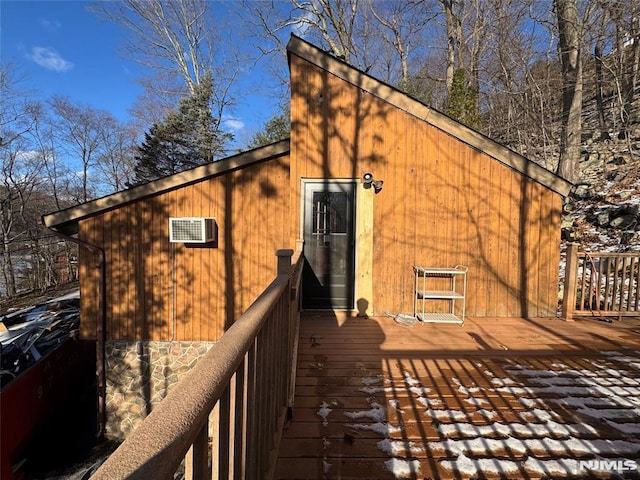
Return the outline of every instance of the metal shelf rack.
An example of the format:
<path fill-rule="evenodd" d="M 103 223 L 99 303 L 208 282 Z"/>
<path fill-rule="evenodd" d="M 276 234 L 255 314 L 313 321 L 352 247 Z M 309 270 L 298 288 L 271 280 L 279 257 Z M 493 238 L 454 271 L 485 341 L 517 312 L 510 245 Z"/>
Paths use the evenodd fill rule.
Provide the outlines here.
<path fill-rule="evenodd" d="M 457 265 L 452 268 L 434 268 L 414 265 L 415 284 L 414 295 L 414 316 L 420 321 L 426 323 L 452 323 L 463 325 L 465 317 L 466 283 L 467 266 Z M 444 300 L 449 301 L 449 312 L 445 313 L 428 311 L 427 304 L 428 300 Z M 449 280 L 449 288 L 445 290 L 436 290 L 427 288 L 430 282 L 437 278 Z"/>

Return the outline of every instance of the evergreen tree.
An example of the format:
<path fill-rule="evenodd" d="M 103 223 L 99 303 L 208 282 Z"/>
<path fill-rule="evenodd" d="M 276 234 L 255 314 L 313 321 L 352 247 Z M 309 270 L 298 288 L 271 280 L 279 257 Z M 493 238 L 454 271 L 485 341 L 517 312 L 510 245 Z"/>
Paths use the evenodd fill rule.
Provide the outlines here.
<path fill-rule="evenodd" d="M 210 162 L 225 153 L 225 144 L 233 137 L 219 130 L 219 122 L 213 117 L 210 106 L 213 80 L 208 74 L 196 88 L 194 94 L 181 100 L 177 109 L 170 112 L 162 123 L 154 125 L 145 135 L 145 140 L 138 148 L 135 171 L 135 184 L 141 184 Z"/>
<path fill-rule="evenodd" d="M 210 162 L 224 154 L 226 143 L 232 139 L 231 135 L 220 130 L 219 121 L 212 115 L 211 104 L 213 92 L 213 80 L 211 74 L 207 74 L 195 88 L 193 95 L 181 100 L 177 111 L 169 113 L 165 122 L 169 128 L 174 128 L 182 133 L 187 144 L 191 147 L 196 158 L 195 160 L 197 165 Z"/>
<path fill-rule="evenodd" d="M 248 148 L 255 148 L 273 143 L 290 137 L 291 128 L 289 115 L 286 113 L 282 113 L 274 116 L 265 124 L 263 131 L 256 133 L 253 138 L 249 143 Z"/>
<path fill-rule="evenodd" d="M 185 141 L 181 132 L 176 130 L 175 126 L 169 127 L 164 124 L 156 124 L 146 133 L 144 142 L 137 149 L 135 172 L 135 184 L 142 184 L 159 178 L 177 173 L 190 167 L 192 163 L 192 154 Z"/>
<path fill-rule="evenodd" d="M 457 69 L 454 73 L 447 111 L 446 114 L 467 126 L 478 130 L 480 127 L 480 117 L 478 111 L 478 92 L 470 86 L 464 69 Z"/>

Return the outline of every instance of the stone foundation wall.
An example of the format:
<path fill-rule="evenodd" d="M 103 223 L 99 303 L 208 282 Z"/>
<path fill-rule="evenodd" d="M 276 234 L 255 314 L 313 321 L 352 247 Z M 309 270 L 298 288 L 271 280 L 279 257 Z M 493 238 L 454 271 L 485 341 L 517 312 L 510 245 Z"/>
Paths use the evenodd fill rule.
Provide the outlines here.
<path fill-rule="evenodd" d="M 212 346 L 213 342 L 180 342 L 110 341 L 106 344 L 106 364 L 107 386 L 106 399 L 107 421 L 105 436 L 113 440 L 122 440 L 139 425 L 142 421 L 166 396 L 171 389 L 197 362 Z"/>

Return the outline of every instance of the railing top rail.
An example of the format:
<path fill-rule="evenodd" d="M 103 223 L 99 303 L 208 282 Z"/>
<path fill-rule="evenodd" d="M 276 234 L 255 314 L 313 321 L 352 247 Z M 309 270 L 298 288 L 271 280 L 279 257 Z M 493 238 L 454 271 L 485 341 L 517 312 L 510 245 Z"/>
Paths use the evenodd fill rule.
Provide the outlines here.
<path fill-rule="evenodd" d="M 158 406 L 97 471 L 92 478 L 99 480 L 128 479 L 171 478 L 201 429 L 205 424 L 209 414 L 226 389 L 231 378 L 254 341 L 264 322 L 286 290 L 291 276 L 301 258 L 298 253 L 296 263 L 288 273 L 278 275 L 256 300 L 238 319 L 221 338 L 184 378 L 178 383 Z"/>
<path fill-rule="evenodd" d="M 598 258 L 640 258 L 640 252 L 628 253 L 630 252 L 623 253 L 601 252 L 578 251 L 578 256 L 581 258 L 589 257 Z"/>

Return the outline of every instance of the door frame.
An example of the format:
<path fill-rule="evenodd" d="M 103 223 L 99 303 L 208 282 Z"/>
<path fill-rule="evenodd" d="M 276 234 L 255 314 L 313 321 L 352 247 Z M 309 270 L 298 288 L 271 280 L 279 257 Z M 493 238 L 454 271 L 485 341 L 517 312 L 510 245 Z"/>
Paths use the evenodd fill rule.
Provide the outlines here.
<path fill-rule="evenodd" d="M 304 240 L 305 218 L 305 206 L 306 186 L 313 183 L 324 184 L 353 184 L 353 208 L 351 225 L 353 238 L 352 243 L 353 243 L 352 278 L 353 284 L 351 287 L 353 297 L 351 307 L 339 308 L 331 308 L 337 311 L 354 311 L 356 308 L 356 304 L 358 296 L 358 242 L 359 235 L 358 214 L 358 204 L 360 180 L 356 178 L 313 178 L 308 177 L 300 179 L 299 219 L 299 238 Z"/>

